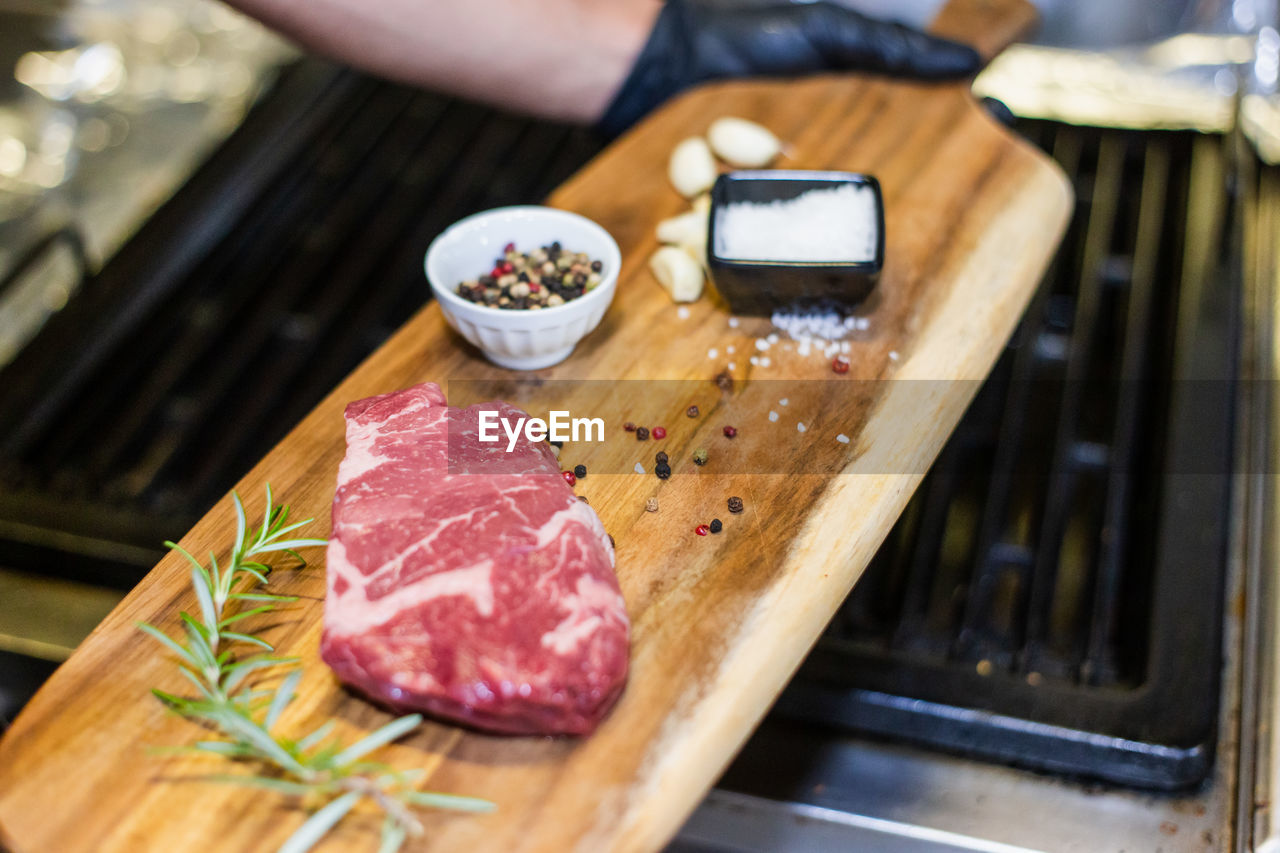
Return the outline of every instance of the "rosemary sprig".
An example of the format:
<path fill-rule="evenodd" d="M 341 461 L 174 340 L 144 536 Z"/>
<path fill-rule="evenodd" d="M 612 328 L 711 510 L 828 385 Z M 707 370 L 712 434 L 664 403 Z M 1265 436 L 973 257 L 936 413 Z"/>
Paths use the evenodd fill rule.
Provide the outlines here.
<path fill-rule="evenodd" d="M 272 732 L 293 697 L 302 675 L 295 657 L 276 657 L 271 643 L 239 629 L 242 620 L 272 612 L 277 605 L 298 599 L 263 591 L 273 569 L 263 561 L 265 555 L 284 551 L 306 566 L 297 549 L 326 545 L 325 539 L 285 537 L 312 522 L 312 518 L 288 525 L 288 506 L 274 504 L 269 483 L 262 525 L 250 531 L 241 498 L 233 493 L 237 525 L 236 539 L 226 564 L 221 566 L 212 551 L 206 566 L 175 542 L 164 543 L 188 560 L 200 616 L 179 613 L 184 633 L 181 643 L 147 622 L 137 625 L 178 657 L 180 673 L 194 686 L 197 696 L 183 697 L 154 688 L 151 692 L 175 712 L 220 733 L 224 737 L 166 751 L 211 754 L 256 766 L 257 773 L 212 776 L 213 781 L 260 788 L 302 798 L 317 810 L 280 848 L 280 853 L 305 853 L 363 800 L 370 800 L 384 812 L 379 853 L 394 853 L 408 837 L 425 832 L 411 808 L 417 806 L 480 812 L 494 809 L 486 800 L 413 790 L 421 772 L 365 760 L 367 755 L 407 734 L 421 723 L 421 715 L 402 716 L 346 747 L 331 737 L 332 720 L 297 740 Z M 274 688 L 254 687 L 259 676 L 294 666 Z"/>

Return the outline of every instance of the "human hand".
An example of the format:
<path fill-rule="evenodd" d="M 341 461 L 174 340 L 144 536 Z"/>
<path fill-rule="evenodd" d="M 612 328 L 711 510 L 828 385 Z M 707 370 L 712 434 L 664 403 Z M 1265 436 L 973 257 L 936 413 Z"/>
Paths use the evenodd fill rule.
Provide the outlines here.
<path fill-rule="evenodd" d="M 829 70 L 871 71 L 920 79 L 943 79 L 967 76 L 977 71 L 983 62 L 977 52 L 965 45 L 934 37 L 902 25 L 870 18 L 832 2 L 777 3 L 761 6 L 717 5 L 692 0 L 667 0 L 629 75 L 599 121 L 599 128 L 610 135 L 617 134 L 667 98 L 693 84 L 714 79 L 745 76 L 790 76 Z"/>

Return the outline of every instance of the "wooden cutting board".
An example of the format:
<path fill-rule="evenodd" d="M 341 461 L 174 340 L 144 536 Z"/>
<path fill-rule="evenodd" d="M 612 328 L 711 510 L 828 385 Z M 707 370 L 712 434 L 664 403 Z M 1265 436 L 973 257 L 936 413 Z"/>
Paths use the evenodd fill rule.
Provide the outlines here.
<path fill-rule="evenodd" d="M 537 374 L 544 379 L 605 379 L 596 398 L 611 429 L 608 453 L 631 453 L 651 471 L 653 451 L 665 448 L 678 463 L 670 481 L 629 473 L 594 473 L 578 484 L 618 542 L 618 573 L 633 625 L 632 667 L 627 691 L 595 735 L 585 739 L 503 738 L 430 722 L 385 753 L 395 765 L 427 768 L 426 788 L 484 797 L 499 805 L 492 815 L 425 813 L 428 835 L 413 850 L 474 851 L 656 850 L 675 832 L 755 726 L 858 578 L 1009 338 L 1064 229 L 1072 201 L 1066 180 L 1046 158 L 989 120 L 962 84 L 930 85 L 834 74 L 795 82 L 750 81 L 712 85 L 683 95 L 624 137 L 554 194 L 549 203 L 586 214 L 612 231 L 625 258 L 614 305 L 566 363 Z M 192 724 L 166 713 L 147 689 L 184 690 L 174 664 L 132 626 L 141 619 L 175 630 L 178 610 L 197 610 L 184 565 L 172 556 L 162 561 L 52 677 L 0 741 L 0 838 L 16 851 L 271 850 L 307 816 L 283 797 L 201 781 L 200 775 L 224 769 L 204 759 L 155 757 L 148 747 L 191 743 L 201 735 Z M 865 171 L 879 176 L 886 200 L 887 264 L 864 329 L 852 338 L 849 375 L 835 376 L 826 357 L 805 356 L 783 339 L 763 353 L 754 344 L 773 330 L 768 320 L 743 318 L 736 326 L 712 294 L 680 315 L 646 269 L 656 222 L 685 208 L 665 179 L 665 161 L 674 144 L 724 114 L 761 120 L 789 144 L 782 167 Z M 435 305 L 428 305 L 340 386 L 237 486 L 253 514 L 261 511 L 264 481 L 301 517 L 316 516 L 311 535 L 326 535 L 348 401 L 423 381 L 508 378 L 449 331 Z M 306 675 L 282 726 L 300 733 L 331 717 L 352 737 L 388 721 L 390 715 L 343 691 L 317 656 L 324 585 L 322 559 L 315 567 L 277 574 L 272 585 L 303 599 L 265 632 L 282 653 L 302 656 Z M 969 0 L 947 6 L 935 29 L 996 50 L 1027 23 L 1030 7 L 1018 0 Z M 234 529 L 229 501 L 222 501 L 181 540 L 191 552 L 225 555 Z M 689 420 L 666 399 L 655 413 L 641 383 L 620 380 L 679 380 L 703 413 Z M 356 814 L 318 849 L 375 849 L 376 818 Z M 668 439 L 639 445 L 618 427 L 623 420 L 667 424 Z M 727 523 L 720 536 L 697 537 L 693 527 L 718 515 Z M 697 470 L 684 461 L 698 445 L 712 450 L 709 465 Z M 723 393 L 710 379 L 732 363 L 735 389 Z M 748 509 L 733 517 L 724 510 L 726 496 L 741 495 Z M 741 433 L 732 445 L 719 433 L 731 417 Z M 659 513 L 643 511 L 649 496 L 660 499 Z"/>

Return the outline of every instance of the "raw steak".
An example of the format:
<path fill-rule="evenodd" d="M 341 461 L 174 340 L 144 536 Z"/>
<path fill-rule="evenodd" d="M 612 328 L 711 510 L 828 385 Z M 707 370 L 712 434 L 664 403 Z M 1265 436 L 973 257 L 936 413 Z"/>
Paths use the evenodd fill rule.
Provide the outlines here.
<path fill-rule="evenodd" d="M 567 485 L 547 444 L 521 440 L 509 454 L 505 434 L 497 444 L 478 441 L 478 411 L 492 409 L 514 422 L 525 414 L 505 403 L 482 403 L 464 410 L 448 407 L 439 387 L 430 383 L 348 404 L 346 411 L 347 452 L 339 470 L 327 559 L 328 587 L 320 654 L 344 682 L 396 709 L 421 710 L 493 731 L 524 734 L 588 733 L 593 730 L 622 690 L 628 666 L 629 623 L 614 571 L 614 551 L 598 517 Z"/>

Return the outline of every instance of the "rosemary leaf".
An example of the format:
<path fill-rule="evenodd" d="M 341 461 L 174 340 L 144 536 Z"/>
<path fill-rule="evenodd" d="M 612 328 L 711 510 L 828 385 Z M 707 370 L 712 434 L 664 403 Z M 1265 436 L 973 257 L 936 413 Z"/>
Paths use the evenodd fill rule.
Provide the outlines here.
<path fill-rule="evenodd" d="M 273 728 L 280 715 L 292 700 L 303 671 L 299 669 L 288 674 L 276 691 L 263 724 L 268 731 Z"/>
<path fill-rule="evenodd" d="M 199 664 L 190 652 L 174 641 L 158 629 L 145 622 L 140 622 L 136 624 L 138 628 L 161 642 L 169 648 L 181 658 L 198 668 Z"/>
<path fill-rule="evenodd" d="M 419 714 L 411 714 L 397 719 L 383 726 L 345 749 L 334 758 L 334 766 L 342 767 L 350 764 L 367 754 L 399 738 L 421 724 L 423 717 Z"/>
<path fill-rule="evenodd" d="M 355 806 L 362 794 L 356 792 L 349 792 L 334 800 L 319 810 L 300 827 L 279 849 L 278 853 L 306 853 Z"/>
<path fill-rule="evenodd" d="M 481 813 L 490 813 L 496 808 L 493 802 L 484 799 L 454 795 L 432 792 L 409 791 L 404 794 L 405 799 L 413 804 L 453 810 Z"/>
<path fill-rule="evenodd" d="M 407 831 L 403 825 L 395 821 L 389 814 L 384 820 L 382 825 L 380 845 L 377 853 L 398 853 L 407 838 Z"/>

